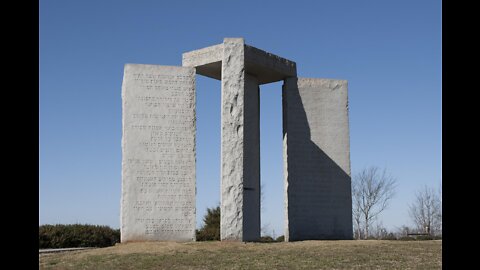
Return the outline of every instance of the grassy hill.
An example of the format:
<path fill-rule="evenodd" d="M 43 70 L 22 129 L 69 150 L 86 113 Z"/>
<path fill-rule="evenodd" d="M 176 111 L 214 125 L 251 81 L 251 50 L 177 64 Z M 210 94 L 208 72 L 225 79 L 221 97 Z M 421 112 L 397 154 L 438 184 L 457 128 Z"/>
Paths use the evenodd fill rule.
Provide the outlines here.
<path fill-rule="evenodd" d="M 112 247 L 78 251 L 40 255 L 39 259 L 40 269 L 441 269 L 442 263 L 442 240 L 424 241 L 392 241 L 370 240 L 354 240 L 352 241 L 307 241 L 284 243 L 240 243 L 211 241 L 213 242 L 192 242 L 188 243 L 160 242 L 118 244 Z"/>

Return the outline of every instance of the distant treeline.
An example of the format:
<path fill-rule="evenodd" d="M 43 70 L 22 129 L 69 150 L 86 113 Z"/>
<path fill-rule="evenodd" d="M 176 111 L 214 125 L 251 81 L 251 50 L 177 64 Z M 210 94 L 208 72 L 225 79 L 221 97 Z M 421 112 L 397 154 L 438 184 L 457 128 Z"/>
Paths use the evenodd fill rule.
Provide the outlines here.
<path fill-rule="evenodd" d="M 107 226 L 92 225 L 84 224 L 69 224 L 65 225 L 61 224 L 55 225 L 43 225 L 39 226 L 39 249 L 50 248 L 64 248 L 87 247 L 103 247 L 112 246 L 120 242 L 120 229 L 113 229 Z"/>

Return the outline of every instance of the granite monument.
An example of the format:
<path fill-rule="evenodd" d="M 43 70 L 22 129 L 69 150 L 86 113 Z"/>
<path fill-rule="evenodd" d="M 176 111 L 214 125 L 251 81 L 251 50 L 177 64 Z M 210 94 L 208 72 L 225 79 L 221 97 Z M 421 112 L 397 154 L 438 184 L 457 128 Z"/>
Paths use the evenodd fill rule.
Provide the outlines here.
<path fill-rule="evenodd" d="M 260 102 L 259 97 L 260 85 L 280 81 L 284 82 L 282 89 L 285 204 L 285 241 L 316 239 L 352 239 L 352 215 L 347 82 L 343 80 L 304 78 L 297 77 L 296 63 L 246 44 L 243 38 L 225 38 L 223 43 L 182 54 L 182 67 L 153 65 L 125 64 L 122 90 L 123 116 L 122 163 L 121 241 L 195 241 L 195 161 L 195 133 L 196 129 L 195 108 L 195 74 L 221 80 L 222 95 L 221 109 L 221 241 L 256 241 L 260 239 Z"/>

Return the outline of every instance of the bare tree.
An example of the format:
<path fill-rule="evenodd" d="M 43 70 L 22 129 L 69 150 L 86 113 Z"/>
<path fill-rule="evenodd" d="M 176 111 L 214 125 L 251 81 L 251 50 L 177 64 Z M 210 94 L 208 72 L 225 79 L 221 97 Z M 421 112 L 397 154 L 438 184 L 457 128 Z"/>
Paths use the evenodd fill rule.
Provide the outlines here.
<path fill-rule="evenodd" d="M 439 213 L 437 217 L 438 217 L 438 227 L 434 228 L 438 231 L 434 232 L 439 235 L 442 235 L 442 186 L 440 182 L 440 186 L 438 190 L 439 202 Z"/>
<path fill-rule="evenodd" d="M 369 227 L 374 218 L 376 218 L 382 211 L 386 209 L 390 200 L 394 196 L 395 190 L 395 185 L 396 181 L 394 178 L 387 174 L 385 169 L 380 174 L 378 167 L 372 166 L 373 167 L 366 168 L 354 177 L 353 182 L 353 190 L 352 194 L 353 208 L 353 213 L 355 222 L 359 221 L 362 216 L 363 221 L 364 239 L 367 239 L 369 235 Z M 357 231 L 360 227 L 359 222 L 358 223 Z"/>
<path fill-rule="evenodd" d="M 271 230 L 271 225 L 270 223 L 266 223 L 265 225 L 264 223 L 262 227 L 261 225 L 261 235 L 264 236 L 268 236 Z"/>
<path fill-rule="evenodd" d="M 264 202 L 265 202 L 265 183 L 262 182 L 261 184 L 260 191 L 260 205 L 262 215 L 266 210 Z"/>
<path fill-rule="evenodd" d="M 266 208 L 264 203 L 265 201 L 265 183 L 261 183 L 260 192 L 260 207 L 261 215 L 264 216 L 265 211 L 266 213 Z M 262 225 L 261 228 L 261 235 L 268 235 L 268 234 L 270 230 L 270 223 L 266 223 L 262 220 L 263 227 Z"/>
<path fill-rule="evenodd" d="M 411 228 L 405 225 L 400 226 L 402 227 L 397 227 L 396 230 L 395 234 L 398 239 L 408 236 L 409 233 L 413 231 Z"/>
<path fill-rule="evenodd" d="M 358 181 L 353 181 L 352 186 L 352 196 L 353 206 L 352 210 L 354 226 L 354 233 L 355 239 L 361 239 L 362 237 L 362 225 L 361 227 L 362 219 L 362 212 L 360 208 L 362 195 L 361 197 L 361 188 Z"/>
<path fill-rule="evenodd" d="M 369 234 L 372 235 L 377 239 L 383 239 L 387 237 L 388 233 L 388 231 L 381 221 L 377 221 L 372 228 L 373 228 L 372 232 Z"/>
<path fill-rule="evenodd" d="M 431 235 L 441 234 L 442 222 L 441 196 L 432 188 L 426 186 L 416 193 L 414 203 L 409 206 L 409 213 L 418 230 Z"/>

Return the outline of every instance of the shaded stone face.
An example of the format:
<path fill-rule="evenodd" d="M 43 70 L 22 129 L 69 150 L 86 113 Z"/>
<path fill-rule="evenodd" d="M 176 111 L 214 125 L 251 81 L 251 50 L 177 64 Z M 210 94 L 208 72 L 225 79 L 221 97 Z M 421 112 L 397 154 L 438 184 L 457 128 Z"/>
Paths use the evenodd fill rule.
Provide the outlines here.
<path fill-rule="evenodd" d="M 350 166 L 347 83 L 343 80 L 300 78 L 286 79 L 283 88 L 284 169 L 285 175 L 286 227 L 285 235 L 286 241 L 320 239 L 352 239 L 352 212 Z"/>
<path fill-rule="evenodd" d="M 150 65 L 126 64 L 122 88 L 123 118 L 122 154 L 122 190 L 121 213 L 121 241 L 154 241 L 161 240 L 194 241 L 196 216 L 195 209 L 195 94 L 194 68 Z"/>

